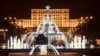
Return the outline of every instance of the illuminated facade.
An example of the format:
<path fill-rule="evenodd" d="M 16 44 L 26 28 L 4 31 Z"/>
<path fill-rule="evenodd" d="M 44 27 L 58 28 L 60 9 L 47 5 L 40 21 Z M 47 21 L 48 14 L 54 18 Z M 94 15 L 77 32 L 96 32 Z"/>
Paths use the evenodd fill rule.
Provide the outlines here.
<path fill-rule="evenodd" d="M 58 26 L 59 27 L 68 27 L 69 25 L 69 9 L 51 9 L 50 12 L 52 17 L 52 21 L 56 23 Z M 35 19 L 37 24 L 35 25 L 38 25 L 43 19 L 44 14 L 45 16 L 45 9 L 32 9 L 31 12 L 31 17 L 34 21 Z M 66 20 L 66 21 L 65 22 L 65 20 Z M 63 23 L 62 24 L 62 22 L 63 22 Z"/>
<path fill-rule="evenodd" d="M 78 19 L 69 19 L 69 9 L 51 9 L 50 12 L 52 17 L 52 21 L 57 24 L 58 27 L 74 27 L 78 26 Z M 31 19 L 17 19 L 16 22 L 18 26 L 22 26 L 23 28 L 32 27 L 37 27 L 37 25 L 38 25 L 43 21 L 43 17 L 45 14 L 45 9 L 31 9 Z"/>
<path fill-rule="evenodd" d="M 65 34 L 69 39 L 73 37 L 74 33 L 78 30 L 77 26 L 81 26 L 82 24 L 86 23 L 86 21 L 85 23 L 86 19 L 82 17 L 77 19 L 69 19 L 69 9 L 50 9 L 51 21 L 57 25 L 60 30 L 61 31 L 65 33 Z M 23 35 L 23 33 L 32 32 L 32 31 L 36 31 L 37 26 L 41 23 L 42 23 L 46 12 L 45 9 L 31 9 L 31 19 L 23 19 L 19 18 L 21 19 L 16 19 L 16 17 L 12 18 L 12 17 L 7 18 L 5 17 L 4 19 L 9 21 L 7 22 L 9 22 L 14 25 L 15 25 L 16 29 L 21 29 L 19 28 L 23 29 L 27 29 L 26 30 L 20 31 L 21 35 Z"/>
<path fill-rule="evenodd" d="M 76 27 L 81 24 L 83 24 L 83 23 L 85 19 L 81 18 L 77 19 L 69 19 L 69 9 L 51 9 L 50 11 L 51 19 L 52 17 L 51 21 L 53 22 L 59 27 L 60 31 L 64 32 L 66 36 L 70 39 L 73 38 L 74 33 L 78 30 L 77 29 Z M 36 31 L 37 26 L 41 23 L 43 22 L 44 16 L 46 12 L 45 9 L 31 9 L 31 19 L 16 19 L 16 22 L 17 26 L 24 28 L 25 28 L 29 29 L 26 31 Z"/>

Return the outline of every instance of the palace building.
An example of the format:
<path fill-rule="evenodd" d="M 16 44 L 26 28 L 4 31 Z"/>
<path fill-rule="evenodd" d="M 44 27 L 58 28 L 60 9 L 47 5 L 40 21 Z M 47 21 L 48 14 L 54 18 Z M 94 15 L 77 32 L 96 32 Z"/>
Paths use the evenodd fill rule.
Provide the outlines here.
<path fill-rule="evenodd" d="M 69 9 L 51 9 L 50 12 L 52 19 L 51 19 L 55 24 L 56 22 L 56 25 L 60 28 L 73 27 L 77 27 L 79 24 L 79 19 L 69 19 Z M 19 27 L 20 26 L 24 28 L 28 28 L 33 27 L 33 28 L 38 26 L 42 21 L 43 23 L 43 18 L 45 14 L 45 9 L 31 9 L 31 19 L 16 19 L 16 23 Z M 83 19 L 82 21 L 84 21 Z"/>
<path fill-rule="evenodd" d="M 83 17 L 75 19 L 70 19 L 69 14 L 70 10 L 68 9 L 53 9 L 51 8 L 49 12 L 51 16 L 51 19 L 50 20 L 57 25 L 60 31 L 64 32 L 66 36 L 70 38 L 73 37 L 73 36 L 75 33 L 79 28 L 77 28 L 77 26 L 81 26 L 82 24 L 87 23 L 85 21 L 87 20 L 83 18 Z M 21 35 L 28 32 L 36 31 L 37 26 L 41 23 L 43 22 L 44 18 L 46 13 L 45 8 L 43 9 L 31 9 L 31 18 L 30 19 L 18 18 L 16 20 L 16 17 L 12 18 L 13 17 L 5 18 L 4 19 L 9 21 L 11 24 L 15 25 L 16 29 L 18 28 L 23 29 L 27 29 L 23 31 L 25 32 L 21 31 L 20 30 Z"/>
<path fill-rule="evenodd" d="M 50 13 L 52 17 L 51 21 L 52 20 L 55 24 L 56 23 L 58 27 L 74 27 L 78 26 L 78 19 L 69 19 L 69 9 L 52 9 L 51 8 Z M 31 9 L 31 19 L 19 19 L 15 21 L 19 24 L 17 25 L 24 27 L 22 28 L 31 27 L 37 27 L 37 25 L 38 25 L 43 21 L 43 17 L 45 14 L 45 9 Z"/>
<path fill-rule="evenodd" d="M 83 22 L 86 20 L 82 18 L 83 17 L 76 19 L 70 19 L 69 16 L 69 9 L 50 9 L 50 14 L 52 18 L 51 19 L 52 23 L 53 22 L 57 25 L 60 30 L 60 31 L 64 32 L 66 36 L 71 38 L 73 35 L 77 30 L 77 26 L 83 24 Z M 27 31 L 36 31 L 37 26 L 41 23 L 43 22 L 44 16 L 46 12 L 45 9 L 31 9 L 31 19 L 16 19 L 16 22 L 14 23 L 18 24 L 16 25 L 22 28 L 27 28 Z"/>

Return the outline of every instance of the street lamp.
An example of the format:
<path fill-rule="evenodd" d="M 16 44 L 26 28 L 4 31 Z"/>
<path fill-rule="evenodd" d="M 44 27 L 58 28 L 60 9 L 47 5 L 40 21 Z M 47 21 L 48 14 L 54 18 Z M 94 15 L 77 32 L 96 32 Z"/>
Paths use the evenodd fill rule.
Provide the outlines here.
<path fill-rule="evenodd" d="M 10 21 L 12 18 L 13 17 L 9 17 Z"/>
<path fill-rule="evenodd" d="M 88 22 L 93 19 L 93 16 L 86 16 L 85 19 L 84 23 L 85 22 L 86 22 L 85 26 L 86 34 L 87 32 L 88 26 Z"/>
<path fill-rule="evenodd" d="M 85 19 L 88 19 L 89 17 L 87 15 Z"/>
<path fill-rule="evenodd" d="M 85 21 L 89 22 L 88 21 L 93 19 L 93 16 L 88 17 L 90 16 L 86 16 L 85 19 Z"/>
<path fill-rule="evenodd" d="M 3 18 L 6 20 L 7 20 L 7 17 Z"/>
<path fill-rule="evenodd" d="M 14 17 L 14 20 L 16 20 L 16 17 Z"/>
<path fill-rule="evenodd" d="M 90 19 L 93 19 L 93 16 L 90 16 Z"/>
<path fill-rule="evenodd" d="M 82 20 L 83 19 L 83 15 L 80 19 Z"/>
<path fill-rule="evenodd" d="M 79 20 L 80 32 L 82 36 L 83 32 L 83 28 L 82 30 L 83 27 L 84 19 L 83 15 Z"/>
<path fill-rule="evenodd" d="M 79 26 L 81 27 L 80 30 L 82 35 L 83 33 L 83 28 L 84 24 L 86 24 L 86 30 L 87 28 L 87 24 L 86 23 L 88 23 L 92 18 L 93 20 L 93 16 L 89 16 L 83 17 L 84 16 L 80 17 L 79 22 Z"/>

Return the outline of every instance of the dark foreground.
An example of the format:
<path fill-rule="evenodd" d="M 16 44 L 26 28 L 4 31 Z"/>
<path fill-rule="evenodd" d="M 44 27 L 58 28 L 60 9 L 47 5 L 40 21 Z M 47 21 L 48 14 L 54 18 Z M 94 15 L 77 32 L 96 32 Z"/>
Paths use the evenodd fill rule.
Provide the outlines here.
<path fill-rule="evenodd" d="M 58 50 L 60 53 L 60 55 L 55 55 L 53 51 L 50 49 L 48 49 L 48 51 L 47 55 L 40 55 L 39 53 L 39 49 L 36 49 L 34 53 L 31 55 L 27 54 L 30 52 L 30 49 L 0 49 L 0 56 L 100 56 L 100 48 L 96 48 L 92 49 L 58 49 Z"/>

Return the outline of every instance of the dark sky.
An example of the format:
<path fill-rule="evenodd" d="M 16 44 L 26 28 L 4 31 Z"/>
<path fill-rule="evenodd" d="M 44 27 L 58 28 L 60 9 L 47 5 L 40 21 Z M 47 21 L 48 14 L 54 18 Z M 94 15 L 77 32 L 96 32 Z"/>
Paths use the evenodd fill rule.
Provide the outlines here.
<path fill-rule="evenodd" d="M 92 33 L 94 30 L 94 34 L 93 32 L 94 36 L 96 34 L 100 35 L 99 32 L 100 34 L 99 30 L 100 32 L 100 26 L 99 28 L 100 22 L 100 18 L 99 14 L 100 10 L 100 6 L 98 5 L 100 5 L 99 1 L 95 0 L 0 0 L 0 17 L 2 18 L 6 16 L 8 17 L 9 16 L 20 18 L 30 18 L 31 14 L 30 16 L 31 12 L 30 14 L 32 8 L 43 8 L 47 5 L 49 4 L 51 7 L 52 8 L 69 8 L 70 10 L 70 18 L 78 18 L 82 16 L 85 16 L 83 17 L 88 16 L 93 16 L 94 17 L 92 21 L 91 22 L 87 24 L 89 29 L 88 32 L 88 33 Z"/>
<path fill-rule="evenodd" d="M 69 8 L 70 10 L 70 17 L 72 18 L 76 18 L 81 16 L 85 16 L 88 15 L 86 16 L 93 15 L 98 15 L 99 12 L 98 11 L 100 10 L 99 6 L 99 2 L 98 1 L 90 0 L 0 0 L 0 16 L 15 16 L 19 18 L 30 18 L 30 11 L 31 13 L 30 9 L 35 8 L 44 8 L 48 3 L 51 7 L 52 8 Z"/>

